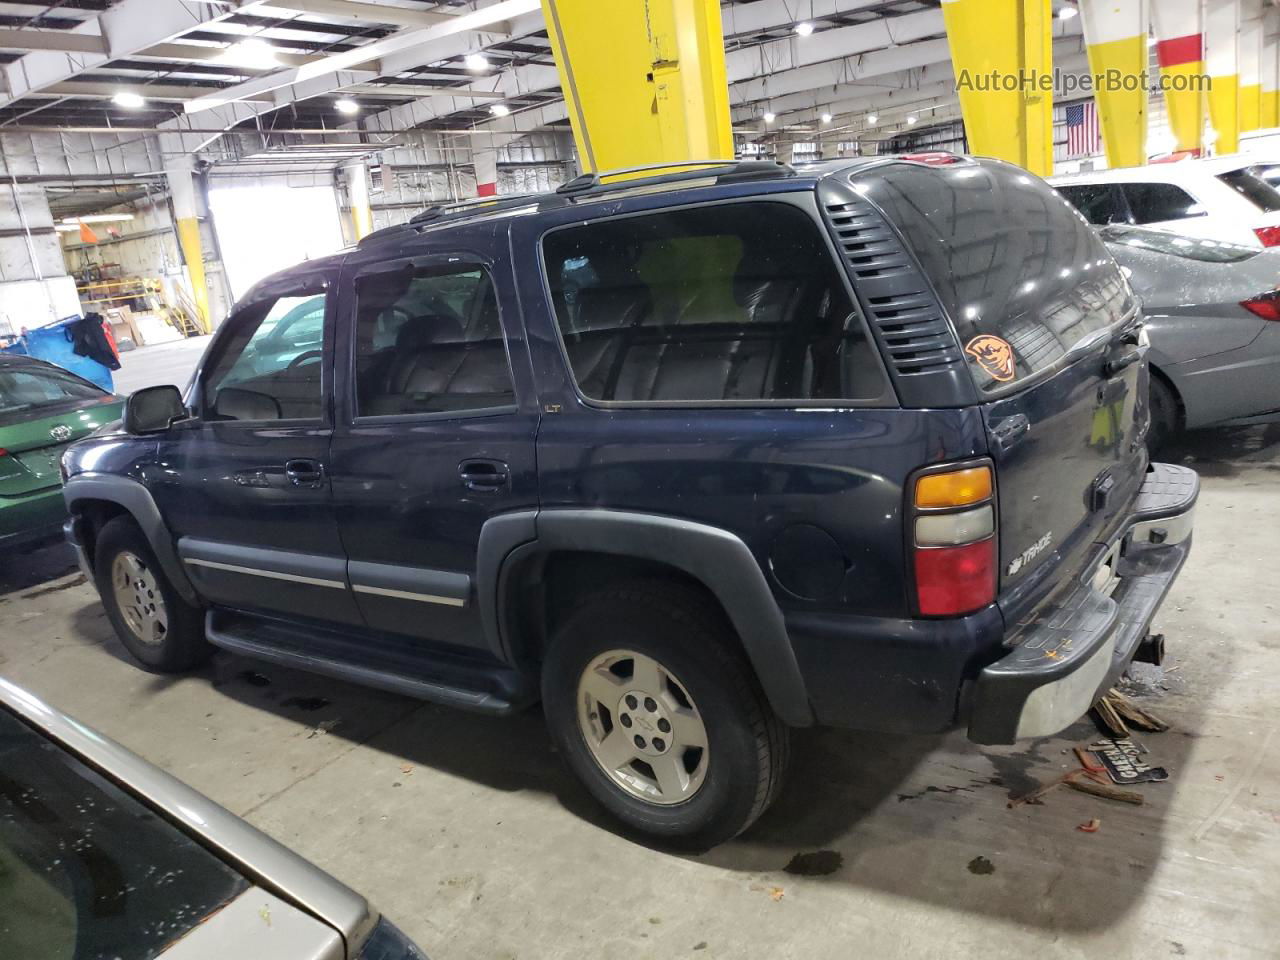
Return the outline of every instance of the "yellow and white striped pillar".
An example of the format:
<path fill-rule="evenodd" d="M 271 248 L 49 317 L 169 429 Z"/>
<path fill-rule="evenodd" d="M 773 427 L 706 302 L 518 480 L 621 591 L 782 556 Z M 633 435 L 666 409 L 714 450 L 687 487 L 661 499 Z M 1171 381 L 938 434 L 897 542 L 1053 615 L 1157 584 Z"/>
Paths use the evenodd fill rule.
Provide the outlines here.
<path fill-rule="evenodd" d="M 1209 80 L 1208 105 L 1211 134 L 1206 139 L 1216 154 L 1229 154 L 1238 151 L 1239 127 L 1239 68 L 1237 40 L 1240 26 L 1240 0 L 1205 0 L 1205 63 Z"/>
<path fill-rule="evenodd" d="M 1203 17 L 1201 0 L 1158 0 L 1151 5 L 1152 23 L 1156 40 L 1157 58 L 1166 87 L 1164 97 L 1169 125 L 1179 151 L 1202 151 L 1205 114 L 1205 92 L 1196 79 L 1205 72 L 1204 55 Z"/>
<path fill-rule="evenodd" d="M 1146 3 L 1111 0 L 1080 0 L 1079 5 L 1090 70 L 1095 75 L 1095 99 L 1098 109 L 1105 151 L 1109 167 L 1137 166 L 1146 163 L 1147 115 L 1147 88 L 1141 80 L 1148 66 Z"/>
<path fill-rule="evenodd" d="M 353 239 L 357 243 L 374 230 L 370 199 L 367 164 L 363 161 L 347 164 L 342 169 L 350 210 Z"/>
<path fill-rule="evenodd" d="M 1260 128 L 1270 128 L 1280 126 L 1280 10 L 1273 6 L 1268 6 L 1263 17 L 1263 33 L 1261 66 Z"/>
<path fill-rule="evenodd" d="M 1259 129 L 1261 106 L 1261 60 L 1263 36 L 1262 0 L 1241 0 L 1241 21 L 1238 36 L 1238 55 L 1240 80 L 1239 99 L 1239 127 L 1242 132 Z"/>
<path fill-rule="evenodd" d="M 189 156 L 169 159 L 165 164 L 165 174 L 173 207 L 176 231 L 183 258 L 185 262 L 194 305 L 197 313 L 195 320 L 203 332 L 208 333 L 211 329 L 208 294 L 194 183 L 194 159 Z"/>
<path fill-rule="evenodd" d="M 943 0 L 942 7 L 965 129 L 973 153 L 995 157 L 1020 165 L 1043 177 L 1052 173 L 1052 12 L 1050 0 Z M 1010 90 L 990 81 L 993 73 L 997 78 L 1013 76 L 1024 80 Z"/>

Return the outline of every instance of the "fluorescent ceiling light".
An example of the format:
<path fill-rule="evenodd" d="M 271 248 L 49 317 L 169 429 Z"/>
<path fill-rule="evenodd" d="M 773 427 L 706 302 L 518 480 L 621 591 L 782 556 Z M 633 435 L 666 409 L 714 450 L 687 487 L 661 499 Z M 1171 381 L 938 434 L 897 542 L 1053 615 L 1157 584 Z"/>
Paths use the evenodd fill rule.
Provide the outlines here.
<path fill-rule="evenodd" d="M 802 37 L 810 36 L 814 31 L 814 25 L 810 22 L 806 21 L 797 24 L 794 28 L 795 33 Z"/>
<path fill-rule="evenodd" d="M 510 114 L 510 110 L 506 105 L 499 103 L 495 103 L 490 106 L 490 112 L 497 117 L 504 117 Z"/>
<path fill-rule="evenodd" d="M 772 123 L 776 118 L 775 113 L 771 112 L 765 112 L 763 115 L 763 119 L 765 123 Z"/>
<path fill-rule="evenodd" d="M 878 121 L 878 117 L 875 113 L 867 116 L 866 121 L 869 126 L 874 126 Z"/>
<path fill-rule="evenodd" d="M 119 214 L 102 214 L 88 215 L 80 217 L 66 217 L 61 220 L 61 224 L 74 226 L 80 223 L 102 223 L 109 222 L 130 221 L 134 219 L 134 214 L 130 213 L 121 213 Z"/>
<path fill-rule="evenodd" d="M 258 37 L 249 37 L 228 47 L 216 60 L 221 63 L 253 69 L 270 69 L 281 65 L 275 46 L 263 39 Z"/>
<path fill-rule="evenodd" d="M 112 102 L 118 106 L 129 109 L 137 109 L 143 107 L 146 101 L 142 96 L 135 92 L 122 90 L 116 93 L 112 98 Z"/>
<path fill-rule="evenodd" d="M 832 120 L 832 114 L 828 113 L 822 113 L 820 119 L 823 124 L 829 124 Z"/>
<path fill-rule="evenodd" d="M 914 125 L 917 121 L 918 118 L 913 115 L 906 118 L 906 123 L 909 125 Z"/>
<path fill-rule="evenodd" d="M 467 70 L 474 72 L 484 72 L 490 69 L 490 62 L 483 54 L 475 53 L 471 53 L 464 56 L 464 64 Z"/>
<path fill-rule="evenodd" d="M 1074 6 L 1066 5 L 1061 8 L 1058 13 L 1058 18 L 1064 20 L 1068 20 L 1077 16 L 1078 12 L 1077 8 Z"/>
<path fill-rule="evenodd" d="M 360 109 L 359 103 L 349 98 L 342 98 L 335 101 L 334 106 L 341 113 L 348 115 L 352 115 L 358 113 Z"/>

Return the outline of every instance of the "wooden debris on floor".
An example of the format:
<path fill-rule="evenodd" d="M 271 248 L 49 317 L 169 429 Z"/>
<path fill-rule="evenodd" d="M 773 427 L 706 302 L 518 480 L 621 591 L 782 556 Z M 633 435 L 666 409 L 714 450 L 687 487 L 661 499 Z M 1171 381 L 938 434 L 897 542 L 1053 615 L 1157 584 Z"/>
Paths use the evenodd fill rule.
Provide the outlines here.
<path fill-rule="evenodd" d="M 1170 725 L 1112 687 L 1107 693 L 1094 704 L 1092 710 L 1095 721 L 1106 735 L 1113 738 L 1128 738 L 1132 728 L 1152 732 L 1163 732 L 1169 730 Z"/>

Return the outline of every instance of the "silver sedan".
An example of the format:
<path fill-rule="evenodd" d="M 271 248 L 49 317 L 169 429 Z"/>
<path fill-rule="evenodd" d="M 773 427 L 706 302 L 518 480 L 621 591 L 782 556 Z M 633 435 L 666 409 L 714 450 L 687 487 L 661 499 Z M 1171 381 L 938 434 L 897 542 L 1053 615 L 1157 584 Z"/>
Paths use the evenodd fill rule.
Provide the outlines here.
<path fill-rule="evenodd" d="M 1280 420 L 1280 260 L 1280 250 L 1263 250 L 1136 227 L 1115 225 L 1098 230 L 1142 301 L 1150 340 L 1152 431 L 1152 447 L 1178 430 L 1221 425 L 1246 425 Z"/>

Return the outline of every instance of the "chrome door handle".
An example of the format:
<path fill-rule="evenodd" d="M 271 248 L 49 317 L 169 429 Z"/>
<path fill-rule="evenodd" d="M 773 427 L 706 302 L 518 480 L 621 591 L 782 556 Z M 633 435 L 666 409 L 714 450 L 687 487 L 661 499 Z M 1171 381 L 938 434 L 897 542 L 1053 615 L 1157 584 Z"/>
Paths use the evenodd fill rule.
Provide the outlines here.
<path fill-rule="evenodd" d="M 324 467 L 319 461 L 308 459 L 293 459 L 286 462 L 284 466 L 285 475 L 293 486 L 301 488 L 318 488 L 323 484 L 324 476 Z"/>

